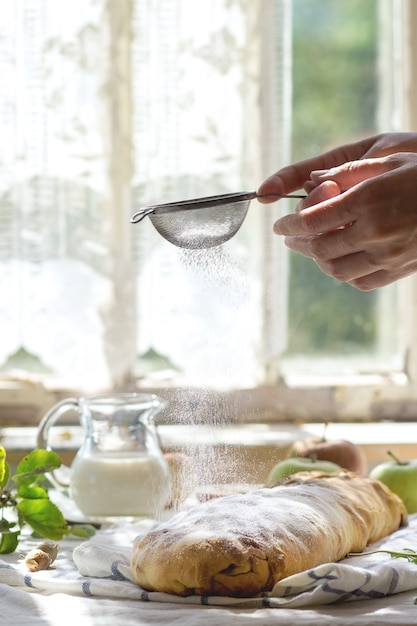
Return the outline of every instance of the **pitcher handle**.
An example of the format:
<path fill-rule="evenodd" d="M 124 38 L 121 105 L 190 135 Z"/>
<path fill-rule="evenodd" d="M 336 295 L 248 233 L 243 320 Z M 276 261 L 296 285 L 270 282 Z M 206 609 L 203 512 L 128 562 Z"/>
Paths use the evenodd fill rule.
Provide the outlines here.
<path fill-rule="evenodd" d="M 40 449 L 52 450 L 49 439 L 50 430 L 59 419 L 66 413 L 72 409 L 74 409 L 79 413 L 79 401 L 75 398 L 67 398 L 54 405 L 45 415 L 39 424 L 37 436 L 37 447 Z M 69 482 L 70 468 L 64 465 L 59 468 L 60 469 L 50 473 L 49 477 L 53 485 L 57 488 L 61 490 L 65 489 L 69 487 Z M 67 479 L 62 478 L 66 475 Z"/>

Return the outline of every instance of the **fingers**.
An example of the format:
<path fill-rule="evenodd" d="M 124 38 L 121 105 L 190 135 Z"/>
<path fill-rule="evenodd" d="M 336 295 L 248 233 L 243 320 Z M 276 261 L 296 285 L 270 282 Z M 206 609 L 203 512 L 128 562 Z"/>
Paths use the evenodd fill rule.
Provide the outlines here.
<path fill-rule="evenodd" d="M 417 270 L 403 266 L 399 268 L 393 269 L 383 263 L 379 267 L 379 262 L 365 251 L 360 251 L 362 252 L 350 254 L 337 258 L 326 260 L 314 259 L 317 265 L 323 273 L 337 280 L 348 284 L 362 291 L 369 291 L 389 284 Z"/>
<path fill-rule="evenodd" d="M 313 259 L 324 273 L 363 291 L 379 288 L 417 271 L 417 255 L 415 243 L 417 239 L 417 132 L 392 135 L 379 135 L 354 144 L 350 144 L 284 168 L 265 181 L 259 189 L 259 193 L 289 193 L 303 187 L 308 196 L 297 204 L 295 213 L 282 217 L 274 225 L 274 233 L 285 236 L 285 243 L 293 251 Z"/>
<path fill-rule="evenodd" d="M 405 228 L 409 223 L 414 229 L 417 218 L 412 202 L 417 190 L 417 155 L 413 153 L 400 153 L 383 158 L 350 162 L 326 171 L 316 171 L 311 174 L 312 184 L 304 185 L 309 191 L 307 198 L 298 205 L 296 213 L 284 216 L 274 224 L 274 233 L 286 236 L 309 235 L 318 235 L 353 223 L 360 218 L 362 223 L 362 233 L 374 231 L 373 235 L 382 238 L 385 234 Z M 398 220 L 398 214 L 401 210 L 401 220 Z"/>
<path fill-rule="evenodd" d="M 275 234 L 287 236 L 305 236 L 317 235 L 341 228 L 356 221 L 360 208 L 356 202 L 352 202 L 346 194 L 341 194 L 338 186 L 332 181 L 326 181 L 326 183 L 316 188 L 299 204 L 295 213 L 284 216 L 275 222 L 273 229 Z"/>
<path fill-rule="evenodd" d="M 384 133 L 372 136 L 362 140 L 340 146 L 316 156 L 295 163 L 283 168 L 265 180 L 258 189 L 258 194 L 287 194 L 302 188 L 306 181 L 310 181 L 310 173 L 319 170 L 327 170 L 341 166 L 345 163 L 369 159 L 376 159 L 404 152 L 412 152 L 417 153 L 417 133 Z M 274 199 L 262 198 L 259 202 L 270 202 Z"/>
<path fill-rule="evenodd" d="M 333 260 L 344 258 L 348 255 L 362 251 L 362 247 L 358 240 L 355 225 L 348 226 L 343 229 L 338 229 L 322 235 L 304 236 L 287 236 L 285 239 L 286 246 L 295 252 L 304 256 L 314 259 L 319 266 L 328 274 L 332 274 L 336 279 L 344 281 L 359 276 L 354 271 L 351 275 L 341 272 L 335 276 Z"/>
<path fill-rule="evenodd" d="M 332 180 L 327 180 L 318 185 L 312 182 L 309 184 L 307 181 L 304 186 L 304 189 L 308 194 L 306 198 L 297 203 L 296 211 L 298 212 L 334 197 L 340 194 L 340 188 L 337 183 Z"/>
<path fill-rule="evenodd" d="M 318 185 L 314 183 L 310 180 L 311 181 L 306 181 L 303 186 L 304 189 L 307 194 L 310 194 L 317 186 Z"/>
<path fill-rule="evenodd" d="M 379 271 L 383 271 L 386 268 L 378 266 L 374 259 L 364 251 L 323 261 L 317 260 L 316 263 L 324 273 L 342 282 L 353 283 L 351 282 L 375 273 Z"/>
<path fill-rule="evenodd" d="M 366 292 L 385 286 L 393 282 L 397 278 L 391 278 L 388 272 L 381 270 L 348 282 L 351 286 L 361 291 Z"/>
<path fill-rule="evenodd" d="M 304 256 L 313 258 L 320 269 L 326 274 L 341 282 L 346 282 L 363 291 L 367 291 L 383 286 L 417 271 L 417 259 L 415 253 L 415 231 L 411 231 L 408 239 L 403 236 L 393 238 L 382 245 L 377 241 L 365 244 L 360 240 L 360 226 L 358 222 L 342 231 L 336 231 L 324 235 L 311 237 L 287 237 L 285 241 L 288 247 Z"/>
<path fill-rule="evenodd" d="M 302 188 L 305 182 L 310 179 L 310 173 L 314 170 L 326 170 L 341 165 L 346 162 L 361 159 L 377 140 L 377 136 L 373 136 L 357 142 L 340 146 L 324 153 L 282 168 L 263 182 L 258 189 L 258 194 L 287 194 L 293 192 Z M 270 202 L 274 200 L 262 198 L 258 200 L 262 202 Z"/>
<path fill-rule="evenodd" d="M 401 132 L 397 133 L 383 133 L 374 137 L 374 141 L 363 155 L 363 158 L 370 158 L 381 157 L 401 152 L 417 152 L 417 133 L 413 132 Z"/>
<path fill-rule="evenodd" d="M 368 274 L 359 278 L 348 282 L 353 287 L 362 291 L 366 292 L 389 285 L 415 272 L 417 268 L 406 270 L 407 271 L 401 270 L 393 271 L 381 270 Z"/>
<path fill-rule="evenodd" d="M 397 159 L 384 158 L 378 159 L 369 159 L 349 162 L 345 163 L 340 166 L 326 170 L 312 171 L 310 177 L 311 181 L 315 186 L 329 180 L 336 182 L 341 190 L 347 190 L 360 183 L 385 173 L 396 167 L 396 163 Z"/>

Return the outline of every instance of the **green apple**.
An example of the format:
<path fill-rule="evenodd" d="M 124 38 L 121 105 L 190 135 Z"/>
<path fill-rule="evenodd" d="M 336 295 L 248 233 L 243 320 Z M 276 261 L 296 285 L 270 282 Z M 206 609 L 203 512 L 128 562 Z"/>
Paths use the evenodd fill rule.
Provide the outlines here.
<path fill-rule="evenodd" d="M 281 479 L 298 472 L 309 471 L 317 471 L 329 473 L 336 473 L 342 470 L 341 466 L 329 461 L 313 459 L 308 457 L 292 457 L 279 462 L 271 470 L 267 479 L 267 484 L 270 485 Z"/>
<path fill-rule="evenodd" d="M 397 459 L 392 453 L 388 453 L 395 460 L 382 463 L 373 468 L 369 475 L 373 479 L 378 480 L 385 484 L 388 488 L 402 499 L 409 514 L 417 513 L 417 460 L 412 460 L 404 462 Z"/>

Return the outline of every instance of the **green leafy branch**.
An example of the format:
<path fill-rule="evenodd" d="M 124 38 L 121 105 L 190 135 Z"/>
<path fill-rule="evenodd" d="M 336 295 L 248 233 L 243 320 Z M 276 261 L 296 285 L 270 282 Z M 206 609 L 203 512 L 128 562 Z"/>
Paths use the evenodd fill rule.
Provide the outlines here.
<path fill-rule="evenodd" d="M 59 508 L 51 501 L 45 484 L 47 480 L 46 474 L 52 472 L 61 466 L 61 460 L 55 452 L 41 449 L 32 451 L 21 460 L 16 469 L 16 473 L 12 477 L 9 464 L 6 459 L 6 450 L 0 445 L 0 554 L 12 553 L 16 550 L 22 528 L 27 524 L 33 529 L 35 535 L 54 540 L 58 540 L 70 534 L 88 538 L 94 533 L 94 529 L 87 525 L 72 525 L 67 522 Z"/>
<path fill-rule="evenodd" d="M 350 553 L 347 555 L 348 557 L 359 556 L 366 556 L 380 553 L 384 553 L 389 555 L 393 558 L 404 558 L 410 562 L 417 563 L 417 552 L 410 548 L 403 548 L 402 551 L 396 551 L 384 550 L 384 549 L 367 552 L 355 553 Z"/>
<path fill-rule="evenodd" d="M 368 552 L 356 553 L 348 553 L 347 557 L 356 556 L 365 556 L 374 554 L 383 553 L 390 555 L 393 558 L 405 558 L 408 562 L 417 563 L 417 552 L 410 548 L 404 548 L 400 551 L 394 551 L 386 550 L 382 549 Z M 417 598 L 414 599 L 414 604 L 417 604 Z"/>

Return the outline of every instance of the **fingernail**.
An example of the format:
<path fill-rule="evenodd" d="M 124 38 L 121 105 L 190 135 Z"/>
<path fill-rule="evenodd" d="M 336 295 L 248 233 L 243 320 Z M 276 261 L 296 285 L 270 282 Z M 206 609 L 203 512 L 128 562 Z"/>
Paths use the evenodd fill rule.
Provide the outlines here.
<path fill-rule="evenodd" d="M 273 233 L 278 235 L 281 234 L 280 230 L 280 226 L 279 221 L 278 221 L 274 223 L 273 228 Z"/>
<path fill-rule="evenodd" d="M 303 186 L 304 191 L 308 194 L 314 189 L 317 187 L 316 183 L 310 180 L 311 181 L 306 181 Z"/>
<path fill-rule="evenodd" d="M 310 173 L 310 178 L 317 177 L 323 177 L 329 175 L 329 173 L 332 171 L 329 169 L 327 170 L 315 170 Z"/>

